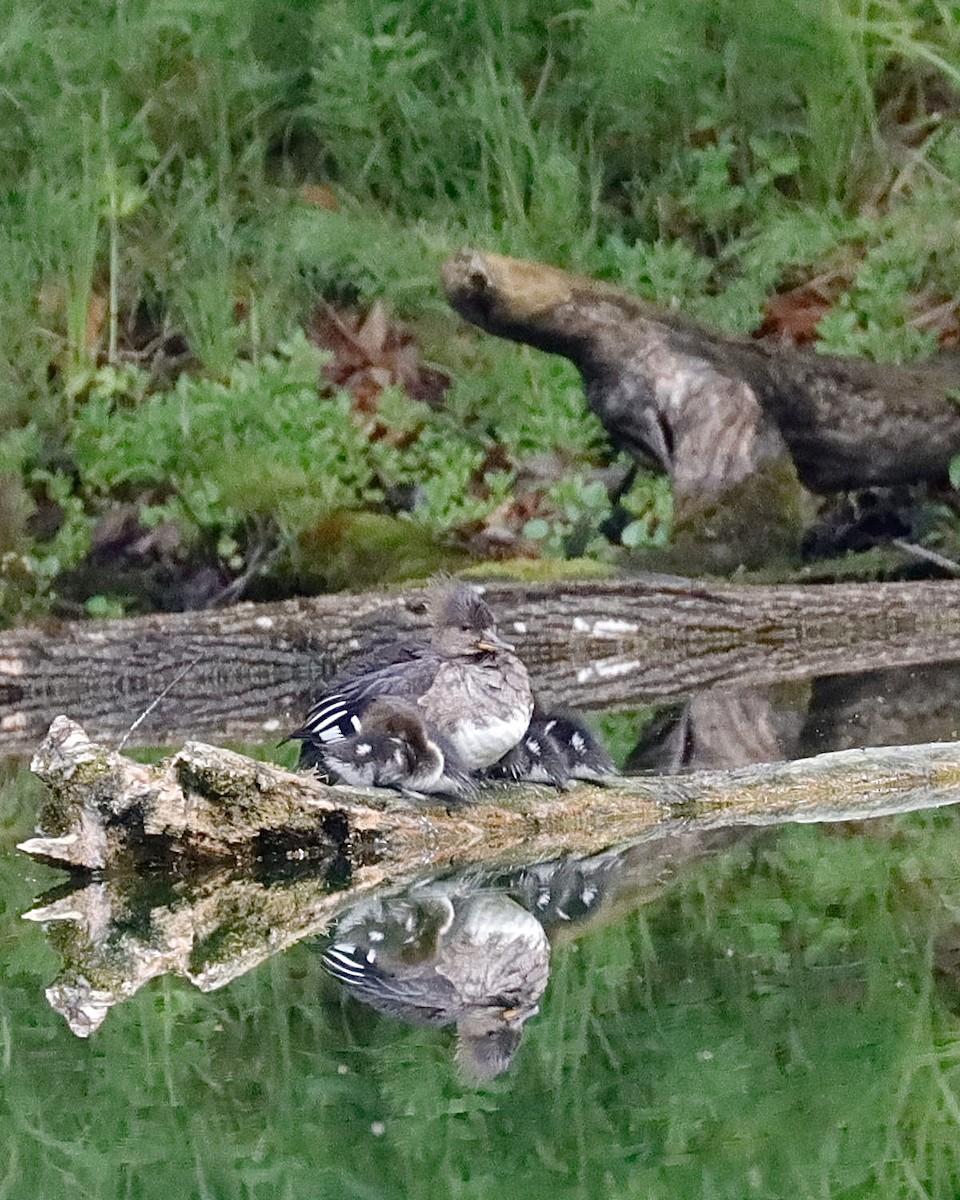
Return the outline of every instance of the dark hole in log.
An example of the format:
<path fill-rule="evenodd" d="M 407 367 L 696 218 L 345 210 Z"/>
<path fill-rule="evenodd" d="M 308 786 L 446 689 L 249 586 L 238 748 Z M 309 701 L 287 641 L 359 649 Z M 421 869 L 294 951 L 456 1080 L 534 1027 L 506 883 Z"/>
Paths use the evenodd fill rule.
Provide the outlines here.
<path fill-rule="evenodd" d="M 111 839 L 120 844 L 129 855 L 130 868 L 147 878 L 153 871 L 159 876 L 176 870 L 180 856 L 173 841 L 167 836 L 147 833 L 144 826 L 143 811 L 139 808 L 131 808 L 122 814 L 112 817 L 105 826 Z"/>

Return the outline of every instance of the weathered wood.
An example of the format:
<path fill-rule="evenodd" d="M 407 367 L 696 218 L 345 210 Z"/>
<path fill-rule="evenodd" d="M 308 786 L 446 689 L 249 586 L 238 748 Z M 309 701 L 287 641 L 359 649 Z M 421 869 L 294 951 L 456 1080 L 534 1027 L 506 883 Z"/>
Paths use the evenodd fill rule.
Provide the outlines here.
<path fill-rule="evenodd" d="M 542 264 L 467 249 L 444 264 L 443 281 L 450 303 L 466 318 L 490 332 L 570 358 L 583 373 L 588 400 L 618 443 L 657 459 L 668 471 L 688 471 L 700 490 L 725 488 L 745 477 L 763 457 L 764 416 L 785 439 L 805 487 L 824 493 L 872 486 L 946 481 L 950 459 L 960 452 L 960 408 L 949 393 L 960 386 L 960 359 L 950 354 L 908 367 L 794 349 L 776 343 L 721 333 L 613 287 Z"/>
<path fill-rule="evenodd" d="M 812 491 L 824 493 L 874 486 L 946 481 L 950 460 L 960 452 L 960 408 L 950 395 L 960 384 L 960 360 L 951 355 L 909 367 L 818 354 L 710 330 L 681 315 L 601 283 L 541 264 L 467 249 L 443 265 L 443 282 L 450 303 L 462 316 L 489 332 L 570 358 L 582 374 L 587 400 L 617 445 L 671 474 L 680 530 L 703 526 L 699 544 L 705 562 L 719 561 L 764 550 L 764 530 L 769 531 L 767 550 L 787 552 L 804 516 L 797 479 Z"/>
<path fill-rule="evenodd" d="M 341 914 L 374 892 L 392 896 L 403 893 L 408 883 L 423 883 L 419 871 L 387 880 L 381 867 L 367 865 L 352 872 L 349 887 L 334 892 L 322 870 L 290 878 L 261 878 L 237 868 L 176 877 L 166 895 L 157 896 L 157 882 L 130 875 L 86 882 L 24 914 L 25 918 L 43 924 L 61 965 L 45 997 L 78 1037 L 91 1036 L 114 1007 L 153 979 L 167 974 L 185 978 L 202 991 L 217 990 L 302 939 L 326 933 Z M 574 937 L 586 927 L 653 899 L 686 866 L 750 834 L 750 830 L 663 831 L 617 853 L 551 869 L 521 867 L 506 880 L 501 874 L 492 880 L 501 891 L 513 881 L 522 898 L 527 877 L 536 888 L 532 906 L 552 937 Z M 554 925 L 539 901 L 553 883 L 562 895 L 568 870 L 588 879 L 595 896 L 588 912 L 572 918 L 567 911 Z M 473 891 L 492 881 L 470 868 L 467 887 Z"/>
<path fill-rule="evenodd" d="M 385 871 L 400 874 L 419 867 L 540 860 L 568 853 L 593 853 L 636 838 L 677 816 L 725 825 L 844 819 L 901 810 L 914 804 L 953 803 L 960 794 L 960 743 L 841 752 L 804 760 L 669 777 L 626 777 L 604 787 L 583 785 L 560 795 L 539 787 L 494 788 L 480 802 L 448 811 L 438 804 L 413 807 L 384 792 L 334 787 L 228 751 L 193 742 L 159 767 L 143 767 L 90 742 L 82 728 L 64 716 L 57 719 L 31 765 L 52 793 L 40 815 L 38 836 L 20 844 L 26 853 L 73 868 L 98 869 L 123 866 L 144 843 L 185 860 L 251 861 L 261 853 L 265 840 L 288 834 L 294 844 L 314 845 L 360 863 L 369 859 L 371 840 L 377 841 L 376 858 Z"/>
<path fill-rule="evenodd" d="M 157 767 L 143 767 L 89 742 L 79 725 L 60 717 L 33 764 L 53 793 L 41 817 L 42 834 L 20 845 L 23 851 L 67 867 L 108 872 L 25 915 L 46 924 L 63 964 L 46 997 L 79 1037 L 93 1033 L 113 1006 L 159 975 L 178 974 L 204 990 L 216 989 L 304 937 L 327 930 L 341 912 L 376 889 L 397 890 L 432 870 L 467 867 L 474 887 L 491 878 L 501 887 L 510 870 L 521 894 L 527 870 L 538 899 L 557 866 L 561 897 L 565 871 L 582 874 L 607 911 L 654 895 L 680 866 L 727 842 L 736 830 L 790 822 L 859 819 L 960 801 L 960 743 L 837 753 L 800 761 L 666 778 L 621 779 L 608 789 L 584 786 L 561 796 L 531 787 L 499 789 L 467 809 L 415 808 L 384 795 L 330 787 L 227 751 L 195 743 Z M 349 887 L 333 893 L 322 869 L 271 878 L 252 874 L 259 852 L 285 834 L 289 860 L 317 846 L 352 864 Z M 168 897 L 157 900 L 158 880 L 128 869 L 145 841 L 179 859 L 178 871 L 166 878 Z"/>
<path fill-rule="evenodd" d="M 503 631 L 516 644 L 538 691 L 553 702 L 592 708 L 634 705 L 716 684 L 762 683 L 960 658 L 960 582 L 743 587 L 667 577 L 642 577 L 533 585 L 491 584 L 486 591 Z M 382 593 L 342 594 L 263 605 L 243 604 L 220 611 L 157 615 L 130 620 L 53 623 L 0 633 L 0 752 L 12 754 L 32 751 L 58 712 L 74 712 L 97 739 L 118 742 L 136 718 L 189 666 L 131 739 L 131 744 L 169 744 L 210 733 L 219 740 L 258 742 L 279 737 L 302 717 L 310 698 L 364 646 L 395 637 L 401 627 L 422 624 L 422 590 L 410 589 L 403 597 Z"/>
<path fill-rule="evenodd" d="M 368 798 L 364 793 L 326 787 L 307 774 L 297 774 L 224 750 L 192 742 L 160 767 L 144 766 L 90 741 L 80 725 L 63 716 L 56 718 L 30 766 L 52 792 L 38 819 L 39 835 L 20 845 L 26 853 L 69 867 L 93 870 L 122 864 L 148 843 L 152 851 L 195 862 L 211 859 L 251 860 L 260 852 L 260 839 L 273 834 L 285 834 L 305 845 L 322 846 L 331 852 L 343 850 L 384 832 L 421 834 L 420 821 L 408 807 L 389 814 L 382 810 L 391 793 Z"/>

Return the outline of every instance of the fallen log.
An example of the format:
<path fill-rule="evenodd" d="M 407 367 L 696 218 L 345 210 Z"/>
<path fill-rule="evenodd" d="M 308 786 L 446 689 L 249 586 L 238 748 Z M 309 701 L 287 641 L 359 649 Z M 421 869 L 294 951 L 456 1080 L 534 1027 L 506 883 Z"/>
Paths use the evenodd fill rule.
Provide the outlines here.
<path fill-rule="evenodd" d="M 960 407 L 951 395 L 960 385 L 960 360 L 951 355 L 909 367 L 813 353 L 710 330 L 685 317 L 607 285 L 545 265 L 467 249 L 443 265 L 443 284 L 450 303 L 466 319 L 491 333 L 569 358 L 582 374 L 587 400 L 617 446 L 670 474 L 677 508 L 676 534 L 694 537 L 706 563 L 763 561 L 773 553 L 793 555 L 806 512 L 800 485 L 819 493 L 924 482 L 945 483 L 951 459 L 960 453 Z"/>
<path fill-rule="evenodd" d="M 530 904 L 549 927 L 552 904 L 564 936 L 576 935 L 565 907 L 568 893 L 594 897 L 573 924 L 588 922 L 656 895 L 678 869 L 757 827 L 793 822 L 852 820 L 960 801 L 960 743 L 827 754 L 815 759 L 683 776 L 622 779 L 609 788 L 583 786 L 560 796 L 535 787 L 500 788 L 466 810 L 410 806 L 387 795 L 329 786 L 214 747 L 190 744 L 166 763 L 147 768 L 90 742 L 77 724 L 60 716 L 33 762 L 52 793 L 40 816 L 40 833 L 19 846 L 26 853 L 75 871 L 80 886 L 24 914 L 46 925 L 62 966 L 46 997 L 79 1037 L 92 1034 L 113 1006 L 159 975 L 178 974 L 203 990 L 217 989 L 300 939 L 327 931 L 341 913 L 375 891 L 390 894 L 433 872 L 463 867 L 472 887 L 496 886 Z M 165 877 L 137 872 L 137 856 L 147 847 L 178 867 Z M 326 868 L 335 860 L 348 862 L 348 885 L 334 892 Z"/>
<path fill-rule="evenodd" d="M 491 584 L 485 590 L 503 631 L 516 644 L 537 689 L 548 701 L 590 709 L 632 706 L 714 685 L 759 684 L 960 658 L 960 582 L 755 587 L 651 576 L 636 578 L 536 584 Z M 279 738 L 302 717 L 311 698 L 359 652 L 424 623 L 421 588 L 411 588 L 402 596 L 386 593 L 342 594 L 259 605 L 244 603 L 225 610 L 156 615 L 128 620 L 49 623 L 0 632 L 0 754 L 30 753 L 59 712 L 76 713 L 96 738 L 117 743 L 148 708 L 151 713 L 130 738 L 131 744 L 163 745 L 214 733 L 219 740 L 255 742 Z"/>
<path fill-rule="evenodd" d="M 39 816 L 38 835 L 19 845 L 28 854 L 75 870 L 127 869 L 144 848 L 182 866 L 220 861 L 253 863 L 275 846 L 312 849 L 363 866 L 373 861 L 391 878 L 411 871 L 471 864 L 499 865 L 548 859 L 565 854 L 593 854 L 648 834 L 652 829 L 681 820 L 710 827 L 853 819 L 952 803 L 960 797 L 960 743 L 845 751 L 802 760 L 685 775 L 620 778 L 608 786 L 583 785 L 561 794 L 537 786 L 498 787 L 470 806 L 410 805 L 390 793 L 328 786 L 312 778 L 201 743 L 191 743 L 159 766 L 143 766 L 90 741 L 79 725 L 62 715 L 55 720 L 31 767 L 51 792 Z"/>

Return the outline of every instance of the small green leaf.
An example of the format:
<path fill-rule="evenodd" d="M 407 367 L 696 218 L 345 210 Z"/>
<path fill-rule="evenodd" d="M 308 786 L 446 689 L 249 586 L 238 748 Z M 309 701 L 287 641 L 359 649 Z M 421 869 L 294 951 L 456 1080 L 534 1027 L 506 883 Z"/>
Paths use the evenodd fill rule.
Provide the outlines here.
<path fill-rule="evenodd" d="M 87 598 L 84 605 L 85 611 L 90 617 L 107 619 L 124 617 L 125 613 L 125 605 L 115 597 L 111 597 L 101 594 L 96 594 Z"/>
<path fill-rule="evenodd" d="M 621 536 L 621 543 L 628 548 L 635 548 L 649 543 L 649 532 L 648 528 L 649 522 L 645 520 L 636 520 L 629 523 L 623 530 Z"/>
<path fill-rule="evenodd" d="M 550 525 L 544 518 L 532 518 L 525 523 L 523 527 L 523 533 L 525 537 L 534 540 L 542 540 L 548 537 L 550 532 Z"/>

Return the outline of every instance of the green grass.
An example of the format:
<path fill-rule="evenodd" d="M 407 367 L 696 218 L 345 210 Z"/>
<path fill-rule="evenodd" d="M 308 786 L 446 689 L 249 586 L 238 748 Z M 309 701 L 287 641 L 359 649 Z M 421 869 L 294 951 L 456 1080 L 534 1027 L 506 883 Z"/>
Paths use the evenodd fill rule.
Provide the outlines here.
<path fill-rule="evenodd" d="M 541 553 L 582 552 L 574 527 L 597 516 L 588 473 L 608 452 L 565 364 L 463 335 L 438 292 L 438 263 L 466 242 L 595 274 L 732 330 L 753 329 L 770 294 L 815 276 L 831 278 L 838 301 L 820 326 L 823 349 L 905 361 L 931 352 L 937 337 L 921 316 L 960 290 L 954 219 L 960 188 L 960 24 L 951 5 L 923 0 L 698 0 L 627 5 L 393 1 L 250 0 L 40 4 L 0 0 L 4 68 L 0 88 L 0 514 L 0 611 L 9 619 L 55 606 L 60 574 L 85 558 L 98 517 L 120 500 L 176 510 L 185 541 L 248 547 L 276 512 L 275 561 L 295 575 L 298 544 L 314 535 L 319 511 L 376 506 L 379 449 L 341 421 L 337 467 L 304 461 L 329 430 L 330 400 L 285 421 L 276 364 L 319 302 L 348 300 L 363 308 L 378 298 L 419 332 L 432 358 L 455 378 L 448 418 L 390 401 L 390 421 L 421 432 L 383 467 L 390 479 L 422 478 L 427 495 L 417 520 L 441 539 L 481 523 L 511 494 L 526 456 L 556 452 L 582 475 L 572 518 L 567 498 L 543 495 Z M 240 419 L 256 386 L 265 401 L 231 470 L 229 455 L 210 473 L 200 444 L 179 463 L 182 439 L 169 413 L 194 403 L 216 432 Z M 133 319 L 183 338 L 190 351 L 190 381 L 130 374 Z M 634 539 L 654 544 L 665 535 L 663 485 L 636 493 Z M 28 522 L 32 509 L 63 510 L 53 541 Z M 337 209 L 318 208 L 301 189 L 329 186 Z M 150 439 L 155 469 L 146 472 L 135 429 Z M 589 551 L 609 557 L 609 547 L 588 537 Z"/>

